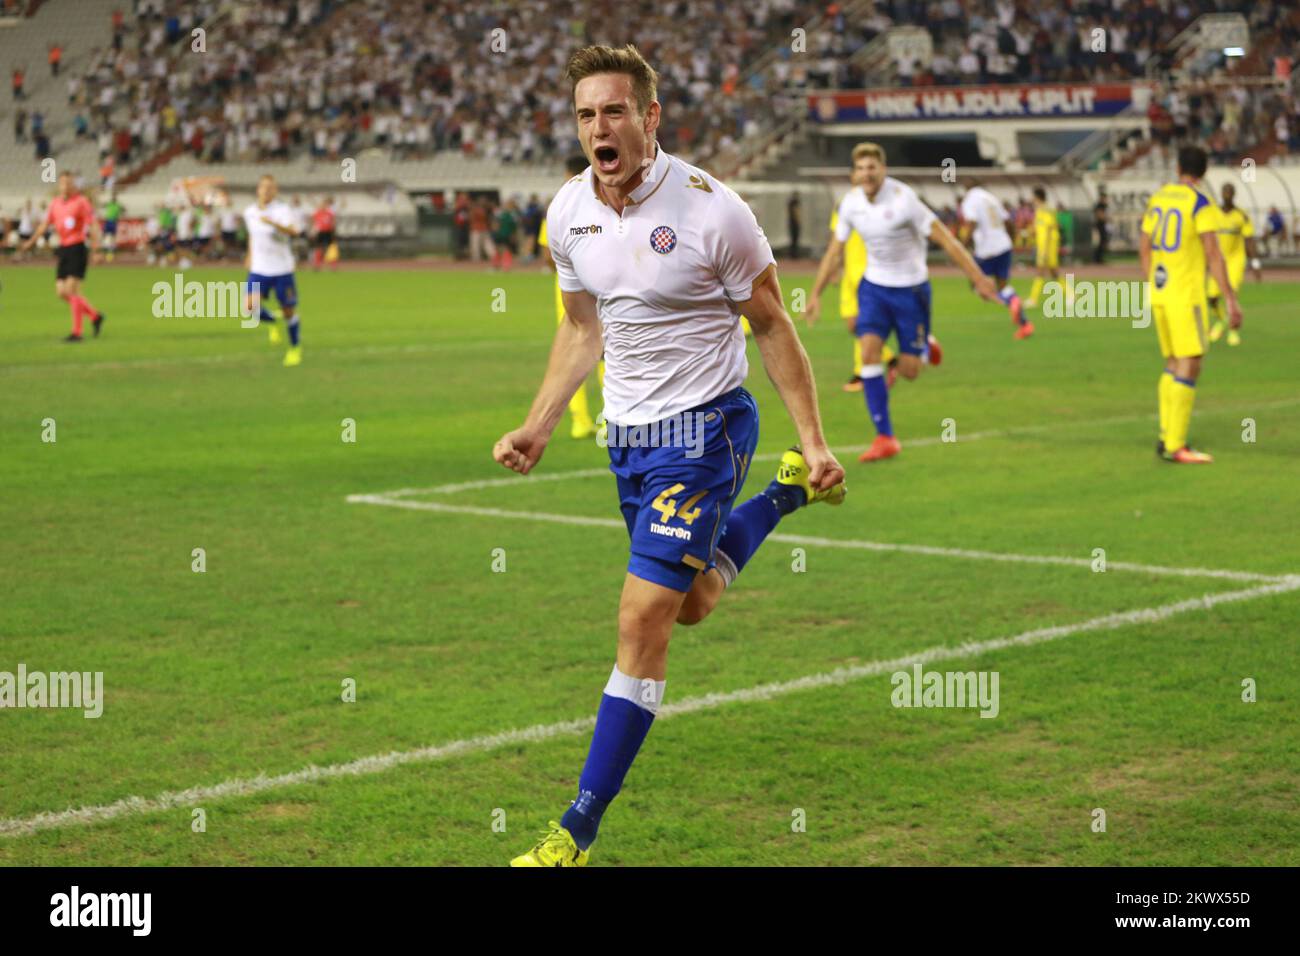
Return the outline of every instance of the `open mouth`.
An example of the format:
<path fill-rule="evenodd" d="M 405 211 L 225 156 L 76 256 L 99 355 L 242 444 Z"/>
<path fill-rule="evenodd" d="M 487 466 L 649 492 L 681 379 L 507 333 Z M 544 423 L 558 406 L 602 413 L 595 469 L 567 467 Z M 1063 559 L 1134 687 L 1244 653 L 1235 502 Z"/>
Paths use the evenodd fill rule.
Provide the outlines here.
<path fill-rule="evenodd" d="M 619 151 L 613 146 L 603 145 L 595 148 L 594 155 L 597 170 L 603 173 L 613 173 L 620 167 Z"/>

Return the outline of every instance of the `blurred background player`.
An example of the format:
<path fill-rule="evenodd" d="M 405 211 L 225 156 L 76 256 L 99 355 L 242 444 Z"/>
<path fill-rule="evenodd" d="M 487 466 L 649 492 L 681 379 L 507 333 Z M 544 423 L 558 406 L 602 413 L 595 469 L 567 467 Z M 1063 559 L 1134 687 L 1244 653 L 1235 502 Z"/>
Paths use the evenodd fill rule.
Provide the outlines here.
<path fill-rule="evenodd" d="M 858 458 L 864 463 L 897 456 L 902 446 L 894 435 L 889 414 L 889 395 L 882 358 L 884 342 L 893 331 L 899 347 L 898 370 L 905 378 L 916 379 L 929 347 L 931 295 L 926 258 L 927 238 L 937 243 L 970 280 L 976 293 L 990 302 L 1001 302 L 991 278 L 983 273 L 965 248 L 906 184 L 887 176 L 885 149 L 874 143 L 859 143 L 853 150 L 854 174 L 861 182 L 839 203 L 837 228 L 823 257 L 804 316 L 820 312 L 820 293 L 842 261 L 844 245 L 852 231 L 862 235 L 867 253 L 866 271 L 858 289 L 858 319 L 854 330 L 861 343 L 863 356 L 862 376 L 867 407 L 877 434 L 870 448 Z"/>
<path fill-rule="evenodd" d="M 1238 292 L 1244 279 L 1248 255 L 1257 280 L 1262 281 L 1262 271 L 1252 223 L 1249 216 L 1235 204 L 1235 187 L 1229 182 L 1222 187 L 1222 203 L 1219 216 L 1220 222 L 1217 232 L 1219 246 L 1225 262 L 1228 278 L 1234 292 Z M 1237 328 L 1228 329 L 1221 290 L 1214 278 L 1210 277 L 1207 284 L 1208 302 L 1216 317 L 1210 331 L 1209 341 L 1218 342 L 1227 330 L 1227 345 L 1236 347 L 1242 341 Z"/>
<path fill-rule="evenodd" d="M 963 237 L 971 240 L 976 263 L 982 273 L 996 280 L 998 284 L 997 298 L 1007 306 L 1015 329 L 1014 337 L 1019 341 L 1033 334 L 1034 326 L 1024 316 L 1021 300 L 1009 282 L 1012 260 L 1013 233 L 1012 216 L 994 195 L 978 184 L 973 184 L 966 191 L 960 202 L 959 211 L 963 222 L 961 229 Z"/>
<path fill-rule="evenodd" d="M 221 246 L 220 255 L 222 259 L 228 256 L 234 258 L 238 250 L 238 229 L 239 217 L 227 198 L 225 205 L 221 207 L 220 220 Z"/>
<path fill-rule="evenodd" d="M 1059 282 L 1060 227 L 1056 209 L 1048 203 L 1045 187 L 1039 186 L 1033 189 L 1033 234 L 1035 250 L 1035 262 L 1037 273 L 1025 308 L 1037 308 L 1039 296 L 1047 280 Z M 1073 302 L 1074 294 L 1072 284 L 1067 281 L 1065 295 L 1067 305 Z"/>
<path fill-rule="evenodd" d="M 585 382 L 579 385 L 568 405 L 571 421 L 570 436 L 574 439 L 584 439 L 594 437 L 598 429 L 590 413 Z M 554 272 L 554 261 L 550 253 L 546 219 L 542 217 L 537 242 L 539 254 L 549 268 Z M 573 154 L 566 161 L 566 182 L 582 174 L 589 165 L 584 154 Z M 565 316 L 562 292 L 557 273 L 555 279 L 555 300 L 557 325 L 563 324 Z M 598 381 L 603 388 L 604 364 L 601 360 L 597 368 Z"/>
<path fill-rule="evenodd" d="M 1157 453 L 1167 461 L 1178 463 L 1210 463 L 1212 456 L 1192 449 L 1186 442 L 1203 355 L 1207 347 L 1206 326 L 1207 316 L 1206 287 L 1207 268 L 1225 294 L 1230 327 L 1239 329 L 1243 317 L 1217 239 L 1218 211 L 1199 186 L 1207 167 L 1207 153 L 1199 147 L 1185 146 L 1178 151 L 1178 181 L 1166 184 L 1151 197 L 1144 216 L 1139 241 L 1139 256 L 1143 279 L 1149 283 L 1151 310 L 1165 364 L 1158 386 L 1160 431 Z"/>
<path fill-rule="evenodd" d="M 57 195 L 50 203 L 43 223 L 44 227 L 54 226 L 59 238 L 56 278 L 56 294 L 68 303 L 72 316 L 72 329 L 65 342 L 82 342 L 83 318 L 91 317 L 94 335 L 99 336 L 104 319 L 103 313 L 96 310 L 81 294 L 81 285 L 87 270 L 89 252 L 86 240 L 89 232 L 93 246 L 100 243 L 98 222 L 89 199 L 78 191 L 72 173 L 64 172 L 59 177 Z M 44 229 L 35 232 L 18 249 L 23 253 L 32 246 Z"/>
<path fill-rule="evenodd" d="M 192 242 L 194 234 L 195 215 L 192 206 L 186 200 L 176 215 L 175 239 L 179 259 L 178 266 L 182 269 L 188 269 L 192 263 L 189 257 L 192 252 Z"/>
<path fill-rule="evenodd" d="M 313 267 L 315 271 L 319 271 L 330 248 L 335 242 L 336 215 L 333 206 L 333 198 L 327 195 L 312 215 L 312 225 L 314 234 Z M 337 256 L 335 255 L 331 264 L 332 270 L 337 271 Z"/>
<path fill-rule="evenodd" d="M 193 244 L 196 260 L 201 261 L 206 258 L 211 258 L 214 252 L 213 243 L 215 232 L 215 211 L 210 205 L 201 205 L 195 209 L 196 222 Z"/>
<path fill-rule="evenodd" d="M 165 202 L 158 210 L 160 244 L 161 248 L 160 261 L 174 262 L 176 257 L 176 238 L 177 216 L 175 210 Z"/>
<path fill-rule="evenodd" d="M 840 284 L 840 315 L 853 339 L 853 373 L 843 387 L 845 392 L 861 392 L 863 388 L 861 373 L 863 363 L 861 342 L 854 334 L 858 313 L 858 288 L 866 268 L 866 250 L 860 236 L 854 231 L 845 243 L 843 266 Z M 882 346 L 882 361 L 886 367 L 886 386 L 892 389 L 897 377 L 897 357 L 886 341 Z M 931 334 L 929 341 L 928 357 L 930 364 L 937 365 L 941 363 L 942 353 L 938 341 Z M 831 211 L 830 232 L 835 233 L 838 223 L 838 208 Z M 810 326 L 814 325 L 819 316 L 808 312 L 807 319 Z M 859 185 L 857 178 L 851 170 L 850 175 L 851 188 Z"/>
<path fill-rule="evenodd" d="M 103 208 L 102 225 L 102 249 L 106 262 L 113 262 L 117 230 L 124 208 L 119 202 L 115 192 L 111 192 L 108 199 Z"/>
<path fill-rule="evenodd" d="M 265 306 L 269 292 L 274 291 L 287 326 L 290 345 L 282 363 L 288 368 L 302 363 L 299 317 L 295 310 L 298 301 L 294 276 L 294 259 L 291 241 L 300 234 L 296 216 L 290 206 L 276 198 L 278 190 L 274 177 L 267 174 L 258 179 L 255 202 L 249 205 L 243 214 L 248 237 L 248 250 L 246 257 L 248 300 L 246 308 L 250 313 L 255 301 L 260 308 L 260 321 L 269 325 L 269 338 L 273 345 L 281 341 L 274 317 Z"/>
<path fill-rule="evenodd" d="M 513 260 L 515 241 L 519 223 L 517 204 L 512 198 L 496 209 L 493 218 L 493 240 L 495 249 L 492 257 L 493 267 L 502 271 L 510 271 Z"/>
<path fill-rule="evenodd" d="M 35 233 L 35 216 L 30 198 L 24 204 L 19 215 L 17 228 L 20 249 Z"/>

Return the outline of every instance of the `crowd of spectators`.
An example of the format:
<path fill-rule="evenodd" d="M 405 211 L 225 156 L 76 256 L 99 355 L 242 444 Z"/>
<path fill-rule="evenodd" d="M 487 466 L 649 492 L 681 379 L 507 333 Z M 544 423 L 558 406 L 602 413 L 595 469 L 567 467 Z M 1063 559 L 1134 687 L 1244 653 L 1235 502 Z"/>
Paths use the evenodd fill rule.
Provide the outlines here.
<path fill-rule="evenodd" d="M 673 0 L 640 10 L 636 17 L 599 0 L 494 0 L 473 4 L 450 0 L 273 0 L 231 5 L 220 19 L 217 0 L 136 0 L 113 14 L 112 43 L 65 69 L 72 137 L 94 140 L 101 157 L 125 166 L 174 144 L 206 162 L 267 162 L 305 154 L 326 162 L 378 148 L 396 159 L 421 158 L 445 150 L 511 162 L 552 161 L 575 148 L 570 92 L 562 74 L 569 55 L 585 43 L 635 43 L 660 72 L 664 117 L 658 138 L 668 150 L 696 162 L 734 155 L 784 119 L 804 114 L 809 90 L 861 88 L 881 82 L 850 55 L 893 26 L 912 25 L 928 30 L 935 54 L 925 65 L 905 55 L 892 64 L 889 82 L 903 85 L 1126 80 L 1156 72 L 1170 40 L 1203 12 L 1241 11 L 1256 34 L 1296 48 L 1300 35 L 1280 0 L 1064 0 L 1043 5 L 1024 0 L 876 0 L 849 17 L 839 3 L 801 0 Z M 1154 96 L 1150 121 L 1162 143 L 1197 137 L 1220 159 L 1239 152 L 1245 142 L 1278 138 L 1281 150 L 1294 150 L 1300 128 L 1290 87 L 1181 85 Z M 49 156 L 48 117 L 21 108 L 24 66 L 14 69 L 15 137 Z M 58 74 L 61 48 L 50 45 L 50 70 Z M 191 32 L 211 26 L 198 51 Z"/>

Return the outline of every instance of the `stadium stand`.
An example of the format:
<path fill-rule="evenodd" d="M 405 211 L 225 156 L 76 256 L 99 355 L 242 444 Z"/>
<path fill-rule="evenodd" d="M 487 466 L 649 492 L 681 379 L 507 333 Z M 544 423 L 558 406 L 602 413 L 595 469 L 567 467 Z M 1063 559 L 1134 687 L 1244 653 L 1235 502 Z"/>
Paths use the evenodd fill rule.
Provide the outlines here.
<path fill-rule="evenodd" d="M 1286 167 L 1300 161 L 1300 80 L 1290 67 L 1300 38 L 1300 7 L 1268 0 L 1070 0 L 1046 5 L 1014 0 L 848 0 L 842 3 L 759 0 L 742 4 L 681 0 L 640 18 L 634 31 L 605 3 L 531 0 L 469 10 L 454 0 L 205 0 L 46 0 L 0 29 L 0 63 L 23 76 L 22 95 L 5 102 L 0 157 L 7 169 L 29 168 L 47 154 L 92 186 L 115 186 L 135 211 L 165 203 L 183 178 L 218 174 L 242 197 L 266 169 L 291 190 L 338 191 L 342 163 L 355 162 L 361 181 L 341 213 L 340 234 L 347 238 L 361 212 L 401 219 L 391 235 L 413 235 L 417 207 L 439 216 L 435 242 L 446 245 L 456 194 L 549 197 L 575 144 L 563 68 L 570 51 L 588 42 L 636 43 L 662 73 L 663 146 L 735 185 L 758 209 L 778 245 L 792 191 L 815 220 L 828 210 L 853 140 L 876 137 L 890 146 L 891 167 L 922 170 L 947 157 L 1003 175 L 1061 177 L 1060 202 L 1091 209 L 1097 190 L 1079 176 L 1165 175 L 1179 143 L 1200 142 L 1219 163 Z M 978 90 L 1026 91 L 1054 86 L 1116 97 L 1116 109 L 979 122 L 948 116 L 901 124 L 871 113 L 871 104 Z M 38 190 L 20 176 L 0 181 L 0 211 L 9 216 Z M 1203 41 L 1211 28 L 1244 37 L 1240 55 Z M 866 114 L 844 113 L 843 103 L 859 92 L 868 98 Z M 929 198 L 941 210 L 955 199 L 942 189 Z M 1004 197 L 1015 205 L 1028 188 L 1020 182 Z M 48 60 L 55 45 L 61 53 L 57 75 Z"/>

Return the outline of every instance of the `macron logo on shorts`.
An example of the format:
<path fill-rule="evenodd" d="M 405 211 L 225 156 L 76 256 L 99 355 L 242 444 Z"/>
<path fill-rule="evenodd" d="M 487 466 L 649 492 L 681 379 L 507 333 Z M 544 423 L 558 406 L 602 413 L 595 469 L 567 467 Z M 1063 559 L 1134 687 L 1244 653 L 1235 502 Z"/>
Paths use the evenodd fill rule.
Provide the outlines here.
<path fill-rule="evenodd" d="M 653 533 L 657 534 L 689 541 L 692 539 L 692 533 L 688 530 L 684 528 L 675 528 L 652 522 L 649 526 L 649 530 Z"/>

